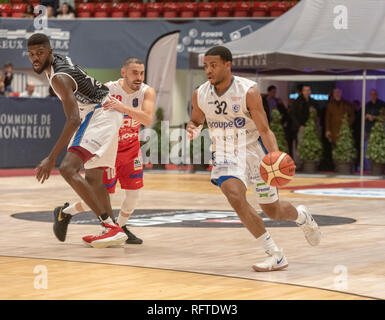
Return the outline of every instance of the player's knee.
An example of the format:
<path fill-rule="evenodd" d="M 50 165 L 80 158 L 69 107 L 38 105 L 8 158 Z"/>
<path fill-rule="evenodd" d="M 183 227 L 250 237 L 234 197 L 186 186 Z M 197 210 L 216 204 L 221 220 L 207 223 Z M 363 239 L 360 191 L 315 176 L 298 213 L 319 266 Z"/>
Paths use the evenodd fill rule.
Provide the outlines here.
<path fill-rule="evenodd" d="M 60 173 L 66 180 L 72 177 L 75 172 L 75 170 L 67 163 L 62 163 L 59 167 L 59 171 Z"/>
<path fill-rule="evenodd" d="M 226 196 L 231 206 L 237 211 L 241 209 L 244 204 L 246 200 L 242 195 L 240 192 L 233 190 L 226 192 Z"/>
<path fill-rule="evenodd" d="M 121 209 L 123 212 L 130 213 L 134 211 L 136 207 L 138 200 L 139 194 L 139 190 L 125 190 L 125 196 L 123 200 L 121 205 Z"/>

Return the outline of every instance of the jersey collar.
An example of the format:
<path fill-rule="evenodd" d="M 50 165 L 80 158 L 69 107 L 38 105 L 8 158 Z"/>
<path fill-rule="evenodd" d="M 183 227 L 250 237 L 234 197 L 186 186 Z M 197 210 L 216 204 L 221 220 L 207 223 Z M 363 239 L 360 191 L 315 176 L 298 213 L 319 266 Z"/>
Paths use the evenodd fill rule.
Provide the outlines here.
<path fill-rule="evenodd" d="M 212 85 L 212 88 L 215 93 L 217 96 L 219 98 L 226 94 L 232 86 L 234 82 L 234 76 L 232 76 L 232 80 L 230 84 L 226 90 L 221 94 L 220 96 L 217 92 L 214 85 Z"/>

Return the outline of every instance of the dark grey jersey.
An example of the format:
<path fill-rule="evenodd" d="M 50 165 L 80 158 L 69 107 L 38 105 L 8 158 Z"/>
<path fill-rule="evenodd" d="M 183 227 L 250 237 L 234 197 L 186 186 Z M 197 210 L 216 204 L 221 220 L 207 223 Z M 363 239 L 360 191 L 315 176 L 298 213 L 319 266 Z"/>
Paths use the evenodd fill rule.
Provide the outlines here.
<path fill-rule="evenodd" d="M 82 105 L 90 105 L 101 104 L 106 96 L 108 95 L 109 91 L 108 87 L 107 87 L 87 74 L 80 66 L 74 65 L 69 57 L 56 54 L 53 54 L 53 62 L 51 70 L 50 85 L 52 77 L 59 74 L 65 74 L 69 76 L 75 82 L 76 86 L 74 94 L 78 102 Z"/>

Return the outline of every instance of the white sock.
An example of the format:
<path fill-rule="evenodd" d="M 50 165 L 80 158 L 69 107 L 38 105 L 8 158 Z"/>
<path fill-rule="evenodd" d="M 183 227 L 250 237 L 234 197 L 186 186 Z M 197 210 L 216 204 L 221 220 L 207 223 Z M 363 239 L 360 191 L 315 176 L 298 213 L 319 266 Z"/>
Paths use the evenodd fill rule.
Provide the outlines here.
<path fill-rule="evenodd" d="M 121 227 L 125 225 L 127 221 L 130 217 L 133 212 L 134 211 L 132 211 L 128 213 L 127 213 L 120 211 L 117 221 L 117 224 Z"/>
<path fill-rule="evenodd" d="M 116 225 L 115 224 L 115 223 L 110 216 L 106 213 L 98 217 L 99 220 L 104 224 L 108 224 L 112 226 Z"/>
<path fill-rule="evenodd" d="M 85 211 L 89 211 L 90 209 L 85 203 L 84 201 L 77 201 L 69 206 L 63 210 L 63 212 L 68 214 L 75 215 L 78 213 L 84 212 Z"/>
<path fill-rule="evenodd" d="M 279 251 L 279 250 L 271 236 L 267 230 L 265 233 L 258 238 L 257 237 L 257 242 L 261 245 L 262 245 L 266 253 L 269 254 L 274 251 Z"/>
<path fill-rule="evenodd" d="M 298 213 L 298 216 L 295 222 L 298 224 L 302 225 L 303 224 L 306 222 L 306 217 L 305 213 L 300 210 L 296 209 Z"/>

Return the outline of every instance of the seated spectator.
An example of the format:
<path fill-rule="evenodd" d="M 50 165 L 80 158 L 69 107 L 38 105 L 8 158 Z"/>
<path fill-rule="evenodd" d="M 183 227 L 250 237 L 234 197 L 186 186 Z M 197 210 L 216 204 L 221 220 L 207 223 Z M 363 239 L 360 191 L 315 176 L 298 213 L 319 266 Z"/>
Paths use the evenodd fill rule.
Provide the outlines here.
<path fill-rule="evenodd" d="M 343 117 L 346 112 L 349 117 L 349 123 L 351 127 L 354 121 L 354 111 L 350 103 L 342 98 L 342 91 L 337 88 L 333 90 L 332 97 L 326 108 L 325 127 L 325 137 L 335 146 L 341 126 Z"/>
<path fill-rule="evenodd" d="M 25 13 L 23 13 L 22 17 L 25 18 L 33 18 L 35 17 L 34 12 L 34 8 L 32 4 L 30 3 L 28 3 L 26 9 Z"/>
<path fill-rule="evenodd" d="M 12 88 L 11 86 L 13 78 L 13 66 L 11 62 L 7 62 L 3 67 L 4 67 L 4 80 L 5 92 L 12 92 Z"/>
<path fill-rule="evenodd" d="M 35 84 L 32 82 L 28 82 L 26 88 L 26 90 L 22 92 L 19 96 L 20 97 L 34 98 L 38 98 L 40 97 L 35 91 Z"/>
<path fill-rule="evenodd" d="M 56 18 L 55 16 L 54 9 L 53 7 L 48 5 L 46 8 L 46 12 L 47 18 L 51 19 L 52 18 Z"/>
<path fill-rule="evenodd" d="M 75 14 L 73 9 L 67 2 L 63 3 L 59 10 L 59 14 L 57 16 L 58 19 L 70 19 L 75 18 Z"/>
<path fill-rule="evenodd" d="M 53 8 L 48 10 L 53 10 L 52 17 L 54 17 L 56 16 L 59 5 L 59 0 L 41 0 L 40 3 L 42 5 L 48 8 L 48 7 L 52 7 Z"/>

